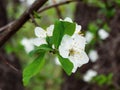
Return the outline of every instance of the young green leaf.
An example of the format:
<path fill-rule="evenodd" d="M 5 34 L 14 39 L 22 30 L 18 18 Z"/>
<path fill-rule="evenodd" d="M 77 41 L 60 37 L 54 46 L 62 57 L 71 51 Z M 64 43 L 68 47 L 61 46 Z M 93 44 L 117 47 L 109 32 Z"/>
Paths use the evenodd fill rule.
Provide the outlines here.
<path fill-rule="evenodd" d="M 41 45 L 33 50 L 33 51 L 30 52 L 30 56 L 31 56 L 36 53 L 40 53 L 45 51 L 49 51 L 53 49 L 46 44 L 43 44 Z"/>
<path fill-rule="evenodd" d="M 53 34 L 53 44 L 54 44 L 57 49 L 61 41 L 64 34 L 64 27 L 61 21 L 57 21 L 56 20 L 54 29 Z"/>
<path fill-rule="evenodd" d="M 68 35 L 72 36 L 74 32 L 76 27 L 75 23 L 66 22 L 64 21 L 65 22 L 62 21 L 65 31 L 64 34 L 68 34 Z"/>
<path fill-rule="evenodd" d="M 40 53 L 40 56 L 36 58 L 33 62 L 24 69 L 23 74 L 23 81 L 24 85 L 26 85 L 30 82 L 28 81 L 39 72 L 43 66 L 45 62 L 44 58 L 45 54 L 45 52 L 41 52 L 43 53 Z"/>
<path fill-rule="evenodd" d="M 52 47 L 53 41 L 52 40 L 52 36 L 50 37 L 46 37 L 46 40 L 49 46 Z"/>
<path fill-rule="evenodd" d="M 70 75 L 71 75 L 73 67 L 73 63 L 72 62 L 71 63 L 69 59 L 65 58 L 61 57 L 63 56 L 58 55 L 59 60 L 62 66 L 62 67 L 67 74 Z"/>
<path fill-rule="evenodd" d="M 56 20 L 54 29 L 53 33 L 53 37 L 52 41 L 53 39 L 53 44 L 54 44 L 56 48 L 58 48 L 61 42 L 62 38 L 64 35 L 65 34 L 67 34 L 71 36 L 71 34 L 72 36 L 75 30 L 75 25 L 76 27 L 75 23 L 72 23 L 64 21 L 57 21 Z"/>

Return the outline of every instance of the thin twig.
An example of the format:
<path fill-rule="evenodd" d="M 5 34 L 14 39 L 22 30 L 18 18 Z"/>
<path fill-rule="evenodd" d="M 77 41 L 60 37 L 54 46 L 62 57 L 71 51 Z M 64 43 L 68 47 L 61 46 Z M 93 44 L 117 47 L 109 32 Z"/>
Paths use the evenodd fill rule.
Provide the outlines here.
<path fill-rule="evenodd" d="M 78 1 L 76 0 L 69 0 L 67 1 L 66 1 L 52 5 L 39 9 L 38 12 L 39 13 L 43 12 L 49 9 L 54 8 L 54 7 L 63 5 L 67 4 Z"/>
<path fill-rule="evenodd" d="M 32 22 L 35 26 L 39 26 L 35 20 L 32 14 L 30 14 L 30 15 Z"/>
<path fill-rule="evenodd" d="M 24 23 L 30 19 L 30 14 L 34 13 L 32 12 L 35 11 L 36 11 L 40 13 L 48 9 L 58 6 L 66 4 L 77 1 L 78 0 L 70 0 L 63 2 L 53 5 L 46 7 L 42 9 L 38 9 L 41 7 L 45 4 L 45 2 L 49 1 L 47 0 L 36 0 L 31 6 L 30 8 L 23 13 L 19 19 L 14 21 L 10 23 L 5 26 L 4 25 L 1 29 L 0 27 L 0 47 L 12 36 L 21 28 Z"/>
<path fill-rule="evenodd" d="M 61 18 L 62 20 L 62 15 L 59 7 L 57 5 L 55 8 L 58 18 Z M 52 0 L 54 5 L 55 3 L 56 5 L 56 0 Z"/>
<path fill-rule="evenodd" d="M 32 7 L 30 7 L 22 14 L 20 18 L 16 20 L 9 24 L 8 24 L 5 26 L 1 28 L 0 29 L 0 33 L 1 31 L 0 36 L 0 47 L 12 36 L 24 25 L 24 23 L 30 19 L 30 14 L 33 14 L 33 11 L 36 11 L 45 4 L 48 0 L 37 0 L 30 6 Z"/>
<path fill-rule="evenodd" d="M 19 70 L 14 66 L 5 59 L 5 57 L 0 54 L 1 60 L 12 69 L 17 72 L 19 72 Z"/>

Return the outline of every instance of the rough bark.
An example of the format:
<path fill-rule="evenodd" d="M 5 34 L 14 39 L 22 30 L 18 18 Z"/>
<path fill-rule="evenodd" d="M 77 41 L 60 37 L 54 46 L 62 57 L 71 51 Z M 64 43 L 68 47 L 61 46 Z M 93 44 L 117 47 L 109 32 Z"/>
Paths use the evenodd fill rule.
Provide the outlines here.
<path fill-rule="evenodd" d="M 2 47 L 0 50 L 0 90 L 23 90 L 22 80 L 21 76 L 22 76 L 20 72 L 21 68 L 19 60 L 15 55 L 16 54 L 11 54 L 7 55 L 5 51 L 4 51 Z M 0 27 L 1 27 L 6 24 L 7 24 L 7 20 L 6 9 L 6 0 L 0 0 L 0 12 L 3 12 L 1 13 L 0 14 Z"/>

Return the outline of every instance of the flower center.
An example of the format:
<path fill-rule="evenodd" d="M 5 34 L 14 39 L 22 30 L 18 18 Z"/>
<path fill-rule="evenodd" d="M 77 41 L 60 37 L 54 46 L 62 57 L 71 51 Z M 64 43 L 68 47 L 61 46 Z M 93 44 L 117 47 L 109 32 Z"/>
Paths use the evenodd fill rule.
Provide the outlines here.
<path fill-rule="evenodd" d="M 69 50 L 69 56 L 73 56 L 75 54 L 75 50 L 73 48 Z"/>
<path fill-rule="evenodd" d="M 84 36 L 84 34 L 80 31 L 79 30 L 78 34 Z"/>

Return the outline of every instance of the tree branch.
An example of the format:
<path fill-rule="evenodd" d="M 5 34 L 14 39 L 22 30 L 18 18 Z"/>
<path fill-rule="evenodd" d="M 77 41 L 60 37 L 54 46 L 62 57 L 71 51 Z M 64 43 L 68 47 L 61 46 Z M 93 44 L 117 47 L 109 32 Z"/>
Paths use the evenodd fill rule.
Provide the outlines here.
<path fill-rule="evenodd" d="M 44 4 L 44 3 L 48 1 L 49 0 L 36 0 L 29 9 L 25 11 L 21 17 L 19 19 L 12 22 L 1 28 L 0 29 L 0 47 L 13 35 L 22 27 L 22 24 L 23 26 L 25 22 L 30 19 L 30 14 L 33 14 L 33 11 L 38 11 L 36 12 L 40 13 L 48 9 L 58 6 L 71 3 L 72 2 L 79 1 L 77 0 L 70 0 L 56 4 L 50 6 L 40 9 Z"/>
<path fill-rule="evenodd" d="M 29 9 L 27 9 L 19 19 L 14 21 L 11 23 L 1 28 L 0 29 L 0 47 L 14 34 L 18 31 L 27 20 L 29 20 L 30 16 L 31 13 L 32 15 L 33 11 L 36 11 L 45 4 L 45 2 L 49 1 L 47 0 L 36 0 L 31 6 Z"/>
<path fill-rule="evenodd" d="M 52 5 L 48 6 L 44 8 L 39 9 L 38 12 L 39 13 L 40 13 L 47 10 L 48 9 L 60 6 L 66 4 L 68 4 L 72 2 L 76 2 L 78 0 L 69 0 L 67 1 L 66 1 Z"/>

